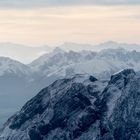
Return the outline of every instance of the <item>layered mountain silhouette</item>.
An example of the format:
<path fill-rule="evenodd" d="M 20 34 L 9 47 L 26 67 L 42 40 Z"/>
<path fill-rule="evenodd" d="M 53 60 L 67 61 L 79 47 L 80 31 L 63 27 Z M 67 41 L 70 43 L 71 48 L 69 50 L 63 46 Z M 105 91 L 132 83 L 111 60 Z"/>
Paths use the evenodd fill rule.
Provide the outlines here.
<path fill-rule="evenodd" d="M 123 69 L 132 68 L 136 71 L 140 71 L 140 53 L 136 51 L 129 51 L 122 48 L 112 49 L 106 49 L 99 52 L 89 51 L 81 51 L 77 52 L 71 51 L 65 51 L 60 48 L 56 48 L 50 53 L 42 56 L 35 60 L 31 63 L 27 65 L 23 64 L 20 62 L 4 57 L 0 57 L 0 90 L 1 88 L 0 95 L 0 124 L 5 121 L 5 120 L 22 106 L 26 101 L 30 99 L 38 92 L 43 88 L 49 85 L 58 79 L 65 78 L 70 78 L 77 74 L 85 74 L 94 75 L 97 79 L 104 80 L 109 80 L 110 76 L 115 73 Z M 111 42 L 108 44 L 112 44 Z"/>

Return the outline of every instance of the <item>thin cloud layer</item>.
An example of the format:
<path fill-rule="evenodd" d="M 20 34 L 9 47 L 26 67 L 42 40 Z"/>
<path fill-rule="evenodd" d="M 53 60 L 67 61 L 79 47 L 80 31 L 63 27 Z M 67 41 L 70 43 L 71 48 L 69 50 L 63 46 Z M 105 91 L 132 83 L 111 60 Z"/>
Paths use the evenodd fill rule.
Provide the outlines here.
<path fill-rule="evenodd" d="M 131 5 L 136 4 L 140 4 L 140 0 L 0 0 L 0 6 L 1 8 L 20 7 L 26 8 L 31 7 L 36 7 L 53 6 L 62 6 L 67 5 L 65 6 L 69 5 L 67 6 L 74 5 L 92 5 L 96 4 L 101 5 L 122 5 L 127 4 L 125 5 L 129 4 Z"/>
<path fill-rule="evenodd" d="M 108 40 L 114 40 L 120 42 L 136 43 L 140 44 L 139 35 L 140 37 L 140 6 L 82 6 L 64 6 L 59 7 L 39 8 L 27 9 L 26 10 L 21 8 L 20 10 L 10 9 L 9 10 L 5 9 L 0 9 L 0 38 L 2 42 L 13 42 L 25 44 L 37 45 L 46 44 L 53 45 L 57 45 L 66 42 L 76 42 L 93 44 L 95 43 L 104 42 Z"/>

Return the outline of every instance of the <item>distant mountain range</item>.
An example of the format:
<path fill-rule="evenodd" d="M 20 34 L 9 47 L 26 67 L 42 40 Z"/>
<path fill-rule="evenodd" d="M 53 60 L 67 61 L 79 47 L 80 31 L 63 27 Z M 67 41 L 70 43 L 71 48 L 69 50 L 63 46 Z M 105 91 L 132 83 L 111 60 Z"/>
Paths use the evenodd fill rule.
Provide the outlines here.
<path fill-rule="evenodd" d="M 24 105 L 21 110 L 8 119 L 8 120 L 3 127 L 0 132 L 0 140 L 140 140 L 140 130 L 139 132 L 140 125 L 140 74 L 136 72 L 132 69 L 126 69 L 112 75 L 109 81 L 103 81 L 89 75 L 75 75 L 74 77 L 61 79 L 56 81 L 49 86 L 43 89 L 33 98 Z"/>
<path fill-rule="evenodd" d="M 85 44 L 81 44 L 75 43 L 67 42 L 61 45 L 57 46 L 50 46 L 46 45 L 40 46 L 30 46 L 13 43 L 8 42 L 6 43 L 0 43 L 0 56 L 4 56 L 9 57 L 13 59 L 17 60 L 25 64 L 29 63 L 40 56 L 46 53 L 50 53 L 54 48 L 58 47 L 66 51 L 70 51 L 70 50 L 74 51 L 78 52 L 76 51 L 86 50 L 99 51 L 103 49 L 106 49 L 111 48 L 115 49 L 119 47 L 124 48 L 130 51 L 135 50 L 140 51 L 140 45 L 135 44 L 119 43 L 113 41 L 110 41 L 96 45 Z"/>
<path fill-rule="evenodd" d="M 128 51 L 122 48 L 101 50 L 100 52 L 87 51 L 83 51 L 77 52 L 71 51 L 67 52 L 59 48 L 56 48 L 52 53 L 43 55 L 28 65 L 32 70 L 33 71 L 37 73 L 40 73 L 45 77 L 57 76 L 62 77 L 68 77 L 77 74 L 86 74 L 84 73 L 90 74 L 102 79 L 108 79 L 108 77 L 112 74 L 122 69 L 129 68 L 134 68 L 137 72 L 140 68 L 140 63 L 139 65 L 140 59 L 140 52 L 132 51 Z"/>
<path fill-rule="evenodd" d="M 41 55 L 45 53 L 51 49 L 47 46 L 46 45 L 38 47 L 33 47 L 19 44 L 11 43 L 0 43 L 0 56 L 4 56 L 9 57 L 13 59 L 17 60 L 23 63 L 28 63 L 39 57 Z"/>
<path fill-rule="evenodd" d="M 120 47 L 116 43 L 115 48 L 110 46 L 106 47 L 107 49 L 102 50 L 98 52 L 85 50 L 79 51 L 66 51 L 61 48 L 56 48 L 51 52 L 43 55 L 38 58 L 30 63 L 26 65 L 19 62 L 6 57 L 0 57 L 0 113 L 0 123 L 7 118 L 21 107 L 25 102 L 31 98 L 38 92 L 43 88 L 49 85 L 58 79 L 66 78 L 70 78 L 77 74 L 85 74 L 92 75 L 96 77 L 101 80 L 109 80 L 110 76 L 115 73 L 123 69 L 129 68 L 133 68 L 136 72 L 140 70 L 140 52 L 134 50 L 130 51 Z M 108 42 L 107 44 L 113 45 L 115 42 Z M 28 54 L 24 56 L 28 58 Z M 103 43 L 102 46 L 106 46 Z M 111 49 L 107 48 L 110 47 Z M 127 46 L 124 47 L 127 48 Z"/>

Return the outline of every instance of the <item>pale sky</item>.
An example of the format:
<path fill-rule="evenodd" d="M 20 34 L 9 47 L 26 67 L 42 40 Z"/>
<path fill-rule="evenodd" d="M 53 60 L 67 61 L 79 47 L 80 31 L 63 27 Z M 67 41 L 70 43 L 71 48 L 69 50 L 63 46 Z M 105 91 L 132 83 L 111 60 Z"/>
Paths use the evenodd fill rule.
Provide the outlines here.
<path fill-rule="evenodd" d="M 56 45 L 61 44 L 64 42 L 72 42 L 93 44 L 103 42 L 110 40 L 121 42 L 134 43 L 140 44 L 140 0 L 58 0 L 41 0 L 0 0 L 0 42 L 12 42 L 26 44 L 36 46 L 45 44 L 52 45 Z"/>

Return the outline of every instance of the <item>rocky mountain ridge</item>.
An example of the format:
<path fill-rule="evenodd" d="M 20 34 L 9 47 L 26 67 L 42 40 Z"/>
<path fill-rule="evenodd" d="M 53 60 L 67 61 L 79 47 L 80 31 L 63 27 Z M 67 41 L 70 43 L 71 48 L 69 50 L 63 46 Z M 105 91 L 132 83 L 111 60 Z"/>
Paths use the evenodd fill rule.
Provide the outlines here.
<path fill-rule="evenodd" d="M 10 118 L 5 125 L 2 131 L 1 130 L 0 140 L 60 140 L 102 140 L 135 140 L 140 139 L 140 130 L 139 132 L 140 121 L 139 110 L 140 106 L 139 102 L 140 98 L 140 75 L 132 69 L 126 69 L 111 76 L 110 80 L 108 82 L 106 81 L 97 80 L 95 77 L 87 75 L 77 75 L 72 78 L 58 80 L 49 86 L 40 91 L 37 95 L 25 104 L 21 110 Z"/>
<path fill-rule="evenodd" d="M 98 79 L 103 80 L 109 79 L 111 75 L 123 69 L 132 68 L 136 71 L 140 71 L 140 53 L 136 51 L 129 51 L 122 48 L 112 49 L 106 49 L 99 52 L 87 51 L 73 52 L 75 51 L 65 51 L 60 48 L 56 48 L 55 50 L 48 54 L 46 54 L 37 59 L 30 64 L 26 65 L 12 59 L 4 57 L 0 57 L 0 90 L 1 88 L 0 97 L 0 125 L 2 121 L 3 123 L 3 118 L 8 118 L 11 113 L 11 109 L 14 112 L 20 108 L 26 101 L 35 95 L 41 89 L 49 85 L 58 79 L 65 78 L 70 78 L 77 74 L 85 74 L 94 75 Z M 7 103 L 7 99 L 9 99 L 8 101 Z M 108 43 L 111 44 L 113 43 Z"/>

